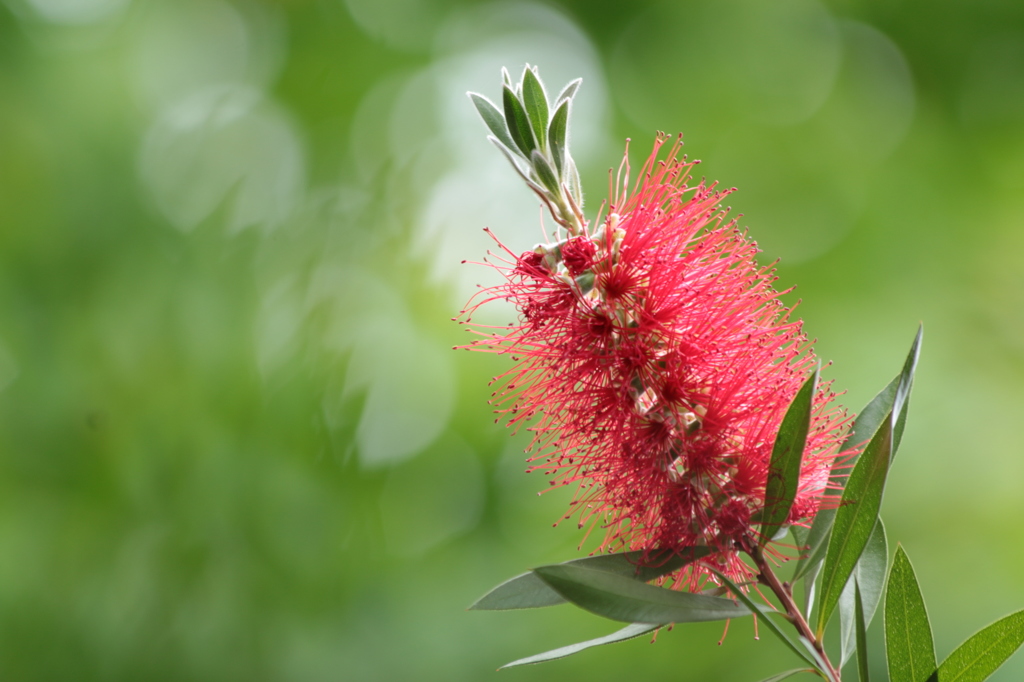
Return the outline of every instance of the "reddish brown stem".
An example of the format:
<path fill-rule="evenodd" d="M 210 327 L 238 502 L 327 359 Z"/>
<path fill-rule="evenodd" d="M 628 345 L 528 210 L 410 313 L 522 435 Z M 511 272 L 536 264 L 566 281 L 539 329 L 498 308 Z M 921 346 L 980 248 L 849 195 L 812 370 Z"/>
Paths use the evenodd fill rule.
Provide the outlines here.
<path fill-rule="evenodd" d="M 827 667 L 827 672 L 834 682 L 841 682 L 840 671 L 835 668 L 829 659 L 824 649 L 823 642 L 817 638 L 807 622 L 806 618 L 793 599 L 791 587 L 788 583 L 780 582 L 765 558 L 763 551 L 755 539 L 745 549 L 754 561 L 759 573 L 758 582 L 770 588 L 780 601 L 787 615 L 798 631 L 800 635 L 810 642 Z"/>

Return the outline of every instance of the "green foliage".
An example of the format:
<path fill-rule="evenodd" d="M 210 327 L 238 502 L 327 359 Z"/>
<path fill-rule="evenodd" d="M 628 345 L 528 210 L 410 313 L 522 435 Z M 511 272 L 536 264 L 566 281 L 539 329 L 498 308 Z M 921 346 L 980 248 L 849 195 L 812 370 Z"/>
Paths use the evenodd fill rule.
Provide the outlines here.
<path fill-rule="evenodd" d="M 507 70 L 503 70 L 504 85 L 502 91 L 503 115 L 483 96 L 472 92 L 468 93 L 478 112 L 493 135 L 490 139 L 508 159 L 518 173 L 550 210 L 553 218 L 573 236 L 583 229 L 582 205 L 583 197 L 578 171 L 568 149 L 568 118 L 572 100 L 580 85 L 581 79 L 574 80 L 565 87 L 551 107 L 535 67 L 526 65 L 521 81 L 513 88 Z"/>
<path fill-rule="evenodd" d="M 787 520 L 798 489 L 801 466 L 809 428 L 814 397 L 817 391 L 819 372 L 817 368 L 803 385 L 794 398 L 783 419 L 776 437 L 769 466 L 760 542 L 763 545 L 773 538 Z"/>
<path fill-rule="evenodd" d="M 950 654 L 938 668 L 938 682 L 982 682 L 998 669 L 1024 642 L 1024 609 L 1007 616 L 993 623 L 974 634 Z"/>
<path fill-rule="evenodd" d="M 468 93 L 479 114 L 493 135 L 509 150 L 517 148 L 509 133 L 508 126 L 505 117 L 490 100 L 483 96 L 476 93 Z"/>
<path fill-rule="evenodd" d="M 562 103 L 572 100 L 579 88 L 582 82 L 582 78 L 577 78 L 567 84 L 559 94 L 555 101 L 556 107 L 560 107 Z"/>
<path fill-rule="evenodd" d="M 552 193 L 560 192 L 560 182 L 555 172 L 550 163 L 540 150 L 534 150 L 529 157 L 534 170 L 540 180 L 541 184 Z"/>
<path fill-rule="evenodd" d="M 527 67 L 524 71 L 522 79 L 522 90 L 524 107 L 529 119 L 529 124 L 535 138 L 538 142 L 542 152 L 547 152 L 547 135 L 549 116 L 547 95 L 534 69 Z"/>
<path fill-rule="evenodd" d="M 549 661 L 568 656 L 593 647 L 624 641 L 655 631 L 662 626 L 643 623 L 634 623 L 627 626 L 609 635 L 566 646 L 511 662 L 501 667 L 506 668 Z"/>
<path fill-rule="evenodd" d="M 841 620 L 841 648 L 840 665 L 844 665 L 856 647 L 860 646 L 855 636 L 859 622 L 856 616 L 856 608 L 860 608 L 864 619 L 863 623 L 864 627 L 870 624 L 881 600 L 887 572 L 888 556 L 888 545 L 883 523 L 880 517 L 858 562 L 852 578 L 847 584 L 841 595 L 839 605 Z M 859 600 L 855 601 L 855 592 Z"/>
<path fill-rule="evenodd" d="M 641 582 L 648 582 L 674 571 L 708 554 L 710 550 L 706 547 L 693 547 L 681 551 L 653 553 L 643 561 L 646 552 L 640 551 L 612 554 L 604 554 L 568 561 L 564 565 L 591 569 L 628 577 Z M 531 571 L 515 577 L 497 586 L 475 602 L 470 608 L 474 610 L 500 610 L 542 607 L 564 603 L 565 599 L 535 573 Z"/>
<path fill-rule="evenodd" d="M 509 133 L 519 151 L 528 158 L 533 150 L 537 147 L 530 123 L 530 119 L 523 104 L 511 87 L 505 86 L 502 93 L 502 99 L 504 107 L 504 113 Z"/>
<path fill-rule="evenodd" d="M 872 399 L 858 415 L 848 436 L 841 447 L 841 452 L 850 452 L 871 439 L 891 412 L 897 415 L 893 439 L 893 453 L 899 448 L 906 422 L 909 405 L 909 392 L 912 387 L 920 352 L 920 346 L 923 334 L 922 325 L 916 335 L 901 372 L 881 391 Z M 794 574 L 794 580 L 806 575 L 817 567 L 824 558 L 836 512 L 833 508 L 820 511 L 816 516 L 806 541 L 809 549 L 800 560 Z M 835 489 L 842 489 L 846 485 L 848 462 L 844 462 L 841 469 L 835 469 L 830 479 L 830 485 Z M 897 392 L 903 397 L 897 407 Z"/>
<path fill-rule="evenodd" d="M 840 506 L 837 510 L 822 572 L 816 631 L 819 638 L 839 601 L 842 591 L 855 568 L 869 540 L 877 521 L 890 460 L 892 443 L 891 412 L 889 418 L 885 419 L 859 459 L 844 490 Z"/>
<path fill-rule="evenodd" d="M 762 682 L 780 682 L 793 676 L 802 673 L 812 673 L 817 674 L 814 669 L 799 668 L 797 669 L 790 670 L 774 675 L 761 681 Z"/>
<path fill-rule="evenodd" d="M 936 669 L 936 663 L 931 628 L 924 602 L 913 568 L 902 547 L 898 544 L 886 588 L 885 611 L 885 642 L 890 682 L 929 682 Z"/>
<path fill-rule="evenodd" d="M 557 108 L 552 118 L 547 136 L 556 171 L 561 175 L 565 163 L 568 125 L 569 101 L 563 101 Z"/>
<path fill-rule="evenodd" d="M 866 615 L 859 585 L 858 578 L 853 580 L 854 588 L 854 598 L 855 606 L 854 613 L 855 629 L 856 633 L 857 665 L 860 682 L 869 682 L 870 670 L 868 655 L 866 629 L 871 616 Z"/>
<path fill-rule="evenodd" d="M 741 606 L 728 599 L 655 587 L 620 575 L 567 564 L 558 564 L 535 568 L 534 572 L 565 599 L 586 610 L 607 618 L 624 622 L 660 624 L 714 621 L 747 616 L 751 613 L 747 606 Z"/>
<path fill-rule="evenodd" d="M 773 634 L 777 637 L 795 654 L 814 667 L 822 676 L 827 678 L 827 667 L 809 641 L 800 635 L 791 636 L 769 617 L 768 613 L 765 613 L 760 622 L 767 626 Z M 726 576 L 716 571 L 716 575 L 735 597 L 746 605 L 748 609 L 764 612 L 763 608 L 758 607 L 748 595 Z"/>

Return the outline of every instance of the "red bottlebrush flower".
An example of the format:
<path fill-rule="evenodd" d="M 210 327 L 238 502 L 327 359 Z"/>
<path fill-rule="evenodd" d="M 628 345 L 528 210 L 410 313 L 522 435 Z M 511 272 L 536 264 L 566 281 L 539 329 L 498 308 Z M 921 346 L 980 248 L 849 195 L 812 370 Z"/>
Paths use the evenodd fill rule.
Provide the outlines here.
<path fill-rule="evenodd" d="M 569 239 L 561 248 L 561 255 L 562 261 L 571 275 L 576 276 L 587 270 L 592 266 L 597 250 L 596 244 L 586 236 L 579 236 Z"/>
<path fill-rule="evenodd" d="M 757 541 L 757 516 L 765 508 L 766 480 L 775 437 L 788 406 L 817 362 L 808 342 L 773 288 L 774 272 L 755 263 L 756 246 L 732 221 L 726 223 L 719 205 L 726 193 L 704 184 L 686 185 L 693 163 L 679 157 L 680 142 L 674 143 L 664 161 L 656 157 L 667 138 L 660 135 L 631 195 L 610 197 L 609 215 L 597 229 L 516 257 L 511 252 L 496 265 L 507 281 L 478 295 L 466 314 L 492 299 L 510 299 L 521 313 L 520 323 L 484 334 L 471 348 L 514 355 L 520 362 L 508 372 L 497 404 L 512 426 L 528 424 L 534 435 L 530 470 L 543 471 L 553 486 L 575 486 L 569 515 L 607 530 L 601 549 L 609 551 L 710 546 L 722 571 L 740 580 L 749 574 L 737 551 Z M 828 477 L 848 420 L 825 385 L 814 397 L 811 426 L 789 523 L 808 523 L 826 499 Z M 695 586 L 704 579 L 703 569 L 691 567 L 674 576 L 674 586 Z"/>

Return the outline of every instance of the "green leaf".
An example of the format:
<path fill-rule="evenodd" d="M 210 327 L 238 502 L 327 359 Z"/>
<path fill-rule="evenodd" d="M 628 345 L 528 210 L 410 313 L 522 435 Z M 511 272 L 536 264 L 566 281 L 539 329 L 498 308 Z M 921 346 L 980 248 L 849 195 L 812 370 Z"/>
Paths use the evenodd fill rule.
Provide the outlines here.
<path fill-rule="evenodd" d="M 522 103 L 510 87 L 503 86 L 503 101 L 504 113 L 509 133 L 517 148 L 528 158 L 536 145 L 527 115 Z"/>
<path fill-rule="evenodd" d="M 837 604 L 842 591 L 851 575 L 874 529 L 881 504 L 887 472 L 889 467 L 892 442 L 892 419 L 890 414 L 873 437 L 851 473 L 837 510 L 822 572 L 816 632 L 820 638 Z"/>
<path fill-rule="evenodd" d="M 1024 642 L 1024 609 L 997 621 L 977 632 L 964 642 L 946 658 L 938 668 L 938 682 L 981 682 L 986 679 L 1006 661 Z"/>
<path fill-rule="evenodd" d="M 468 93 L 479 114 L 493 135 L 505 145 L 509 149 L 515 149 L 515 145 L 508 132 L 507 125 L 504 116 L 490 100 L 483 96 L 472 92 Z"/>
<path fill-rule="evenodd" d="M 936 662 L 930 625 L 922 595 L 911 564 L 902 546 L 898 545 L 888 580 L 884 611 L 886 649 L 890 682 L 925 682 L 936 672 Z"/>
<path fill-rule="evenodd" d="M 514 661 L 504 665 L 502 669 L 516 666 L 539 663 L 565 657 L 593 647 L 624 641 L 649 633 L 661 627 L 660 625 L 641 623 L 633 623 L 609 635 L 562 647 L 546 652 Z"/>
<path fill-rule="evenodd" d="M 572 99 L 575 95 L 582 82 L 582 78 L 577 78 L 566 85 L 555 100 L 555 106 L 557 106 L 564 101 Z"/>
<path fill-rule="evenodd" d="M 673 572 L 710 554 L 712 549 L 703 545 L 674 549 L 653 550 L 644 561 L 644 550 L 621 553 L 603 554 L 572 560 L 563 564 L 602 571 L 632 578 L 641 582 L 648 582 Z"/>
<path fill-rule="evenodd" d="M 537 176 L 540 180 L 542 185 L 552 193 L 557 195 L 561 193 L 560 183 L 548 160 L 544 156 L 539 149 L 532 151 L 530 160 L 532 164 Z"/>
<path fill-rule="evenodd" d="M 810 620 L 815 597 L 816 581 L 821 569 L 821 563 L 817 562 L 814 566 L 803 578 L 804 591 L 803 610 L 806 619 Z"/>
<path fill-rule="evenodd" d="M 865 617 L 865 627 L 870 624 L 881 598 L 885 581 L 888 558 L 887 540 L 882 520 L 879 518 L 857 565 L 854 575 L 855 579 L 848 582 L 840 597 L 839 605 L 841 622 L 841 666 L 845 665 L 856 646 L 855 634 L 856 630 L 855 611 L 855 590 L 860 592 L 863 604 Z"/>
<path fill-rule="evenodd" d="M 801 465 L 810 424 L 813 401 L 817 389 L 819 373 L 817 368 L 799 390 L 787 410 L 776 436 L 768 472 L 760 542 L 762 546 L 771 540 L 788 519 L 792 505 L 798 490 Z"/>
<path fill-rule="evenodd" d="M 806 541 L 806 549 L 797 564 L 793 577 L 793 582 L 813 572 L 816 575 L 826 551 L 835 515 L 835 509 L 821 509 L 817 512 Z"/>
<path fill-rule="evenodd" d="M 819 563 L 802 576 L 797 576 L 794 571 L 794 577 L 790 580 L 791 584 L 796 585 L 798 581 L 802 581 L 800 593 L 800 598 L 795 600 L 805 618 L 809 620 L 811 616 L 811 608 L 814 601 L 815 581 L 821 564 Z M 802 555 L 808 544 L 809 528 L 794 525 L 790 527 L 793 537 L 793 544 Z"/>
<path fill-rule="evenodd" d="M 703 622 L 750 616 L 750 610 L 728 599 L 667 589 L 648 585 L 626 577 L 587 568 L 565 564 L 537 567 L 534 572 L 565 599 L 588 611 L 613 620 L 635 623 Z"/>
<path fill-rule="evenodd" d="M 547 133 L 551 151 L 557 173 L 561 177 L 564 164 L 564 159 L 567 154 L 567 134 L 568 124 L 569 102 L 565 100 L 556 110 L 551 122 Z"/>
<path fill-rule="evenodd" d="M 783 672 L 764 679 L 760 682 L 779 682 L 800 673 L 808 673 L 817 674 L 816 670 L 812 668 L 800 668 Z"/>
<path fill-rule="evenodd" d="M 518 152 L 513 152 L 494 136 L 488 136 L 488 140 L 499 149 L 530 189 L 538 193 L 543 193 L 544 189 L 532 180 L 520 165 Z"/>
<path fill-rule="evenodd" d="M 899 383 L 897 387 L 893 409 L 898 421 L 901 417 L 905 420 L 905 414 L 913 384 L 914 375 L 919 358 L 921 342 L 923 335 L 923 325 L 919 325 L 919 328 L 901 373 Z M 893 458 L 895 456 L 899 440 L 894 438 Z M 902 437 L 902 428 L 898 428 L 899 436 Z"/>
<path fill-rule="evenodd" d="M 841 451 L 848 451 L 868 441 L 880 427 L 883 420 L 889 413 L 894 411 L 894 402 L 898 385 L 902 375 L 897 375 L 873 398 L 857 416 L 850 432 L 841 447 Z"/>
<path fill-rule="evenodd" d="M 469 607 L 469 610 L 505 610 L 535 608 L 545 607 L 565 603 L 564 599 L 553 590 L 542 580 L 531 571 L 514 577 L 500 584 L 481 597 Z"/>
<path fill-rule="evenodd" d="M 564 161 L 565 167 L 562 175 L 567 181 L 570 192 L 578 208 L 582 209 L 584 204 L 584 200 L 580 178 L 577 167 L 571 156 L 567 156 Z"/>
<path fill-rule="evenodd" d="M 843 449 L 848 449 L 866 441 L 876 432 L 882 420 L 890 410 L 896 415 L 893 443 L 892 457 L 894 457 L 901 442 L 908 412 L 910 395 L 919 358 L 924 326 L 920 326 L 906 358 L 901 372 L 865 409 L 864 413 L 857 418 L 850 436 L 844 444 Z"/>
<path fill-rule="evenodd" d="M 870 617 L 865 618 L 865 612 L 861 592 L 859 586 L 859 579 L 855 578 L 853 582 L 854 586 L 856 645 L 858 656 L 857 660 L 859 677 L 859 682 L 869 682 L 869 662 L 867 656 L 867 649 L 866 630 Z"/>
<path fill-rule="evenodd" d="M 875 434 L 889 413 L 897 414 L 890 460 L 900 445 L 908 413 L 909 389 L 912 385 L 920 350 L 923 328 L 920 327 L 906 359 L 902 371 L 890 383 L 869 402 L 856 418 L 850 433 L 840 448 L 840 452 L 846 452 L 870 440 Z M 794 573 L 794 581 L 807 574 L 814 565 L 822 561 L 830 538 L 832 525 L 835 517 L 835 510 L 820 510 L 814 519 L 808 539 L 808 549 L 805 557 L 800 560 Z M 849 469 L 854 460 L 844 462 L 833 470 L 829 485 L 834 490 L 843 489 Z M 907 387 L 905 392 L 908 397 L 901 402 L 901 409 L 896 410 L 896 398 L 900 385 Z"/>
<path fill-rule="evenodd" d="M 678 551 L 666 550 L 652 552 L 644 562 L 644 551 L 597 555 L 568 561 L 564 565 L 578 566 L 624 576 L 643 582 L 647 582 L 671 573 L 688 564 L 707 555 L 711 550 L 706 547 L 689 547 Z M 567 601 L 532 571 L 515 577 L 497 586 L 470 606 L 470 610 L 502 610 L 536 608 L 561 604 Z"/>
<path fill-rule="evenodd" d="M 810 529 L 802 526 L 794 525 L 789 528 L 793 536 L 795 545 L 798 547 L 806 546 L 809 530 Z"/>
<path fill-rule="evenodd" d="M 800 645 L 792 639 L 766 614 L 759 622 L 764 623 L 791 651 L 825 675 L 826 666 L 820 661 L 816 652 L 807 640 L 800 636 Z M 728 577 L 716 570 L 712 569 L 721 581 L 729 588 L 730 592 L 752 611 L 758 611 L 765 612 L 759 607 L 732 581 Z"/>
<path fill-rule="evenodd" d="M 876 433 L 883 418 L 891 412 L 899 377 L 897 376 L 866 406 L 856 419 L 850 434 L 840 448 L 840 452 L 845 452 L 869 439 Z M 794 581 L 806 575 L 821 563 L 827 550 L 837 509 L 821 509 L 816 515 L 807 538 L 807 549 L 805 555 L 800 559 L 794 572 Z M 850 468 L 857 459 L 853 458 L 834 468 L 830 478 L 829 487 L 834 490 L 844 489 Z M 901 422 L 897 422 L 897 433 L 902 433 Z M 886 410 L 882 415 L 876 414 L 882 409 Z M 907 414 L 904 410 L 902 418 Z"/>
<path fill-rule="evenodd" d="M 524 72 L 523 83 L 523 102 L 535 139 L 539 142 L 542 149 L 547 148 L 547 133 L 549 114 L 547 97 L 543 86 L 533 69 L 528 69 Z"/>

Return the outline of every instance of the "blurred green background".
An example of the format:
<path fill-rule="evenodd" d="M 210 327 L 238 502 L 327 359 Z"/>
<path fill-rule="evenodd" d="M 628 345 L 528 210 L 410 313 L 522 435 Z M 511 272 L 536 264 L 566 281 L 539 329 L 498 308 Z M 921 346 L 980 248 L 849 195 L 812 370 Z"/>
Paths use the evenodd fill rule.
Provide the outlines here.
<path fill-rule="evenodd" d="M 499 94 L 499 67 L 538 63 L 550 89 L 583 75 L 572 141 L 594 212 L 627 136 L 640 160 L 657 130 L 682 131 L 700 173 L 740 189 L 729 201 L 778 270 L 780 289 L 799 284 L 800 313 L 846 404 L 857 410 L 896 373 L 920 320 L 927 330 L 910 421 L 884 506 L 890 538 L 902 541 L 916 567 L 932 615 L 940 658 L 977 628 L 1024 605 L 1024 448 L 1024 4 L 1007 0 L 727 0 L 720 2 L 494 2 L 461 0 L 0 0 L 0 677 L 7 680 L 622 680 L 755 680 L 796 664 L 776 641 L 755 641 L 750 623 L 735 623 L 720 648 L 721 625 L 688 626 L 548 664 L 494 673 L 506 661 L 613 631 L 618 626 L 563 606 L 543 612 L 467 613 L 464 608 L 492 585 L 533 565 L 578 557 L 575 526 L 551 528 L 567 501 L 523 473 L 522 442 L 492 422 L 487 381 L 505 367 L 505 359 L 449 350 L 466 338 L 450 320 L 487 272 L 459 261 L 483 256 L 488 225 L 515 249 L 540 239 L 537 204 L 485 138 L 464 91 Z M 1018 654 L 993 680 L 1024 679 L 1024 655 Z"/>

